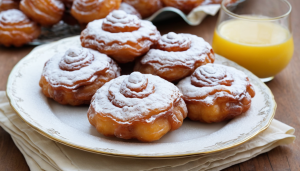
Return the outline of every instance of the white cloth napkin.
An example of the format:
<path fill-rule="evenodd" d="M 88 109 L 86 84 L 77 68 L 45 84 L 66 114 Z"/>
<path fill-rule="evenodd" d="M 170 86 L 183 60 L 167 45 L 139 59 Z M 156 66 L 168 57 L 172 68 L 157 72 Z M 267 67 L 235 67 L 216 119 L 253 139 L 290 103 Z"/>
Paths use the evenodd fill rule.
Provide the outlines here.
<path fill-rule="evenodd" d="M 211 4 L 209 5 L 199 6 L 195 8 L 187 15 L 180 10 L 173 7 L 165 7 L 159 10 L 153 14 L 153 15 L 146 19 L 147 20 L 151 21 L 155 20 L 160 21 L 167 20 L 167 19 L 177 15 L 181 16 L 189 25 L 195 26 L 200 24 L 204 18 L 208 15 L 212 15 L 212 16 L 216 15 L 219 10 L 221 6 L 220 4 Z"/>
<path fill-rule="evenodd" d="M 13 140 L 24 156 L 28 165 L 32 171 L 38 171 L 42 170 L 51 171 L 59 170 L 70 171 L 82 170 L 86 171 L 101 170 L 120 170 L 124 171 L 147 170 L 162 170 L 166 171 L 171 170 L 188 170 L 193 171 L 204 170 L 220 170 L 233 165 L 250 159 L 262 153 L 264 153 L 280 145 L 288 144 L 293 142 L 295 138 L 294 133 L 295 129 L 287 125 L 276 120 L 274 120 L 268 129 L 246 143 L 236 147 L 226 150 L 210 154 L 188 157 L 172 159 L 148 159 L 128 158 L 114 157 L 91 153 L 75 149 L 55 142 L 41 135 L 26 124 L 14 111 L 11 107 L 6 97 L 5 92 L 0 91 L 0 126 L 4 129 L 11 135 Z"/>
<path fill-rule="evenodd" d="M 187 16 L 187 20 L 188 20 L 190 25 L 199 25 L 206 16 L 209 15 L 215 16 L 219 10 L 221 6 L 222 5 L 216 4 L 210 4 L 212 5 L 199 6 L 193 9 Z"/>

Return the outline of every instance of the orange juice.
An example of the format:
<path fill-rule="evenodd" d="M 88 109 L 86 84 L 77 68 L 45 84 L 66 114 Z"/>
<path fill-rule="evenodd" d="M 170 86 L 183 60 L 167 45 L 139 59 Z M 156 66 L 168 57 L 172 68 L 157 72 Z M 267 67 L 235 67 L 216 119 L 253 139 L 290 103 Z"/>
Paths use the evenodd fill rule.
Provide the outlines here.
<path fill-rule="evenodd" d="M 252 72 L 260 78 L 265 78 L 274 76 L 287 66 L 293 55 L 294 48 L 293 39 L 288 29 L 274 23 L 266 21 L 251 21 L 235 19 L 221 23 L 215 31 L 212 45 L 215 52 L 216 53 L 238 63 Z"/>

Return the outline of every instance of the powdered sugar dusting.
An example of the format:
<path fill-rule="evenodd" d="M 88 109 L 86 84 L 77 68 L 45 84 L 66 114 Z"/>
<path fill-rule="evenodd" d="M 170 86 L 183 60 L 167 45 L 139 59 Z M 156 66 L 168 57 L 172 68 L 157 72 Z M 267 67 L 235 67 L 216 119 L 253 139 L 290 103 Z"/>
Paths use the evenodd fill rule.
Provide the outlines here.
<path fill-rule="evenodd" d="M 158 70 L 162 69 L 166 67 L 171 67 L 179 65 L 180 66 L 184 66 L 193 69 L 196 62 L 203 62 L 208 59 L 208 53 L 211 53 L 211 46 L 205 41 L 201 38 L 194 35 L 188 34 L 177 34 L 175 37 L 174 33 L 169 33 L 168 35 L 164 35 L 160 41 L 159 40 L 159 44 L 167 44 L 164 46 L 172 46 L 172 44 L 170 45 L 166 45 L 169 43 L 163 43 L 166 42 L 170 42 L 174 43 L 175 41 L 178 42 L 191 42 L 190 46 L 187 50 L 183 51 L 170 52 L 159 49 L 150 49 L 150 51 L 142 58 L 141 63 L 144 64 L 149 64 Z M 177 38 L 173 40 L 172 39 L 172 38 Z"/>
<path fill-rule="evenodd" d="M 148 78 L 147 78 L 142 74 L 138 72 L 134 72 L 130 74 L 128 78 L 123 80 L 123 81 L 120 88 L 120 93 L 129 98 L 143 98 L 148 96 L 152 93 L 154 92 L 154 88 L 155 88 L 152 82 L 148 82 Z M 113 91 L 109 93 L 112 95 L 115 93 Z M 113 90 L 113 86 L 112 84 L 111 90 Z M 117 89 L 119 88 L 117 87 L 116 87 Z M 117 105 L 119 104 L 114 104 Z"/>
<path fill-rule="evenodd" d="M 169 39 L 175 39 L 176 38 L 180 36 L 175 35 L 177 34 L 173 32 L 169 32 L 166 37 Z"/>
<path fill-rule="evenodd" d="M 128 77 L 129 78 L 124 80 L 125 85 L 131 89 L 135 89 L 145 86 L 147 86 L 148 79 L 142 74 L 138 72 L 134 72 Z"/>
<path fill-rule="evenodd" d="M 128 14 L 136 15 L 137 17 L 141 19 L 142 18 L 138 11 L 132 6 L 126 3 L 122 2 L 120 6 L 119 10 L 123 10 L 124 11 Z"/>
<path fill-rule="evenodd" d="M 53 4 L 55 7 L 61 9 L 59 10 L 64 10 L 64 3 L 63 5 L 62 1 L 58 0 L 50 0 L 51 4 Z"/>
<path fill-rule="evenodd" d="M 62 58 L 59 64 L 60 69 L 65 70 L 71 71 L 74 70 L 78 70 L 89 65 L 93 62 L 95 56 L 86 49 L 70 48 L 65 54 Z"/>
<path fill-rule="evenodd" d="M 185 100 L 194 100 L 203 102 L 207 104 L 213 104 L 215 100 L 219 97 L 229 97 L 235 99 L 239 99 L 242 94 L 246 92 L 249 85 L 248 77 L 242 72 L 234 68 L 218 64 L 207 64 L 196 69 L 193 75 L 184 79 L 178 83 L 178 87 L 182 92 L 184 94 Z M 204 76 L 203 72 L 206 72 Z M 229 84 L 229 86 L 224 84 Z M 196 84 L 202 85 L 200 86 Z"/>
<path fill-rule="evenodd" d="M 160 35 L 156 28 L 151 22 L 143 20 L 140 21 L 141 25 L 139 29 L 131 32 L 126 32 L 112 33 L 108 31 L 101 29 L 104 21 L 104 19 L 98 19 L 100 20 L 95 20 L 89 23 L 86 29 L 82 31 L 81 36 L 86 38 L 80 40 L 85 43 L 83 44 L 92 44 L 92 45 L 98 42 L 100 42 L 102 45 L 112 43 L 117 41 L 123 44 L 127 42 L 131 42 L 138 43 L 138 41 L 144 38 L 146 38 L 150 40 L 155 41 L 159 39 Z M 94 39 L 89 39 L 87 38 L 91 37 Z"/>
<path fill-rule="evenodd" d="M 184 51 L 190 48 L 191 44 L 191 42 L 190 38 L 181 34 L 177 34 L 173 32 L 169 32 L 168 34 L 162 36 L 160 40 L 158 41 L 159 49 L 169 51 L 174 51 L 173 48 L 176 48 L 176 51 Z"/>
<path fill-rule="evenodd" d="M 106 55 L 93 50 L 84 48 L 80 49 L 75 49 L 71 48 L 63 55 L 57 54 L 50 59 L 46 64 L 43 71 L 43 75 L 49 83 L 54 87 L 63 87 L 73 89 L 81 85 L 82 81 L 88 82 L 92 82 L 98 77 L 97 73 L 104 71 L 108 69 L 112 60 Z"/>
<path fill-rule="evenodd" d="M 3 23 L 9 24 L 22 22 L 28 22 L 29 20 L 25 14 L 24 14 L 19 10 L 15 9 L 11 9 L 11 10 L 4 11 L 0 13 L 0 22 Z"/>
<path fill-rule="evenodd" d="M 91 104 L 94 108 L 97 113 L 101 113 L 105 115 L 111 116 L 120 120 L 124 121 L 128 121 L 132 119 L 147 117 L 150 113 L 150 111 L 157 111 L 154 113 L 158 113 L 164 112 L 171 108 L 176 100 L 182 96 L 178 88 L 173 84 L 157 76 L 146 74 L 142 75 L 146 78 L 140 78 L 139 74 L 134 73 L 134 79 L 127 75 L 121 76 L 107 83 L 97 91 L 93 98 L 94 99 Z M 129 82 L 138 84 L 141 82 L 145 83 L 145 80 L 148 80 L 147 86 L 141 89 L 143 90 L 131 90 L 126 84 L 131 83 Z M 145 95 L 138 97 L 132 96 L 128 96 L 128 94 L 124 94 L 124 81 L 127 80 L 127 83 L 125 83 L 125 87 L 130 91 L 137 94 L 140 93 Z"/>
<path fill-rule="evenodd" d="M 114 17 L 114 18 L 121 19 L 125 18 L 126 16 L 126 12 L 125 11 L 117 10 L 115 11 L 114 11 L 109 15 L 107 16 L 111 16 L 110 15 Z"/>
<path fill-rule="evenodd" d="M 125 12 L 121 10 L 116 10 L 112 12 L 104 19 L 102 27 L 103 30 L 109 31 L 115 27 L 117 28 L 117 30 L 113 32 L 124 32 L 121 28 L 129 27 L 134 28 L 134 30 L 140 29 L 141 21 L 137 16 L 128 14 Z"/>
<path fill-rule="evenodd" d="M 224 67 L 214 67 L 214 65 L 206 65 L 202 67 L 198 67 L 200 68 L 195 70 L 195 71 L 191 77 L 191 83 L 196 86 L 199 87 L 210 87 L 218 85 L 225 85 L 230 86 L 234 79 L 233 79 L 231 74 L 228 75 Z"/>

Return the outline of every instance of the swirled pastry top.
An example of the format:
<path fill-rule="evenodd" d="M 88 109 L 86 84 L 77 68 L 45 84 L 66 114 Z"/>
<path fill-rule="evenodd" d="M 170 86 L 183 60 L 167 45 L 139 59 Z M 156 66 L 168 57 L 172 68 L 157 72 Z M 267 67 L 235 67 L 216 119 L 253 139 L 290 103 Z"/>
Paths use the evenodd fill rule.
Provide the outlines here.
<path fill-rule="evenodd" d="M 33 40 L 38 37 L 41 31 L 40 26 L 36 23 L 32 21 L 22 12 L 16 9 L 11 9 L 4 11 L 0 12 L 0 44 L 1 44 L 8 47 L 12 45 L 16 46 L 17 47 L 21 46 Z"/>
<path fill-rule="evenodd" d="M 132 6 L 126 3 L 122 2 L 120 6 L 119 10 L 123 10 L 124 11 L 128 14 L 136 15 L 137 17 L 141 19 L 142 18 L 139 12 Z"/>
<path fill-rule="evenodd" d="M 247 76 L 243 72 L 231 67 L 226 66 L 218 64 L 209 64 L 198 67 L 195 71 L 191 76 L 186 78 L 179 82 L 177 86 L 181 90 L 184 95 L 184 100 L 191 101 L 199 101 L 203 102 L 207 104 L 213 104 L 217 98 L 224 97 L 234 99 L 240 99 L 242 94 L 246 94 L 248 89 L 251 85 Z"/>
<path fill-rule="evenodd" d="M 207 54 L 211 53 L 212 49 L 210 45 L 203 39 L 194 35 L 188 34 L 177 34 L 171 31 L 170 33 L 163 35 L 159 41 L 156 48 L 151 50 L 142 58 L 141 63 L 144 64 L 150 64 L 157 69 L 159 69 L 162 67 L 183 66 L 193 69 L 195 62 L 200 61 L 198 62 L 203 62 L 209 58 Z M 208 59 L 213 63 L 214 59 Z"/>
<path fill-rule="evenodd" d="M 30 18 L 35 21 L 44 26 L 51 26 L 59 22 L 62 17 L 63 13 L 65 9 L 63 2 L 59 0 L 22 0 L 20 3 L 20 9 Z"/>
<path fill-rule="evenodd" d="M 109 68 L 112 59 L 106 55 L 90 49 L 84 48 L 71 48 L 64 54 L 57 54 L 48 61 L 46 63 L 42 74 L 49 83 L 54 87 L 63 87 L 69 89 L 75 89 L 80 86 L 90 84 L 97 79 L 100 74 L 106 72 Z"/>
<path fill-rule="evenodd" d="M 15 0 L 4 0 L 0 1 L 0 11 L 5 11 L 11 9 L 19 9 L 19 1 Z"/>
<path fill-rule="evenodd" d="M 95 37 L 96 41 L 100 41 L 105 44 L 113 42 L 122 42 L 120 43 L 132 42 L 136 43 L 140 40 L 146 37 L 151 40 L 155 41 L 159 39 L 160 35 L 155 26 L 151 22 L 143 20 L 140 20 L 137 16 L 128 14 L 121 10 L 115 10 L 108 15 L 105 19 L 101 19 L 90 22 L 85 30 L 81 32 L 81 37 Z M 85 43 L 93 44 L 94 39 L 90 40 L 85 40 Z"/>
<path fill-rule="evenodd" d="M 97 19 L 101 19 L 106 17 L 110 12 L 119 8 L 121 3 L 121 0 L 74 0 L 73 4 L 71 8 L 71 14 L 77 19 L 79 23 L 88 23 Z"/>
<path fill-rule="evenodd" d="M 29 25 L 27 24 L 36 24 L 31 21 L 30 21 L 26 15 L 19 10 L 15 9 L 9 9 L 11 10 L 4 11 L 0 13 L 0 23 L 3 27 L 8 24 L 8 25 L 12 24 L 16 24 L 17 23 L 21 25 L 19 27 L 24 27 Z M 26 24 L 27 25 L 22 25 L 22 24 Z M 18 27 L 17 25 L 15 26 Z"/>
<path fill-rule="evenodd" d="M 112 80 L 99 89 L 94 96 L 91 105 L 95 108 L 96 113 L 100 113 L 104 115 L 110 116 L 114 119 L 118 121 L 129 121 L 142 118 L 147 119 L 154 115 L 162 114 L 166 112 L 173 107 L 173 103 L 180 99 L 181 99 L 182 95 L 178 88 L 173 84 L 157 76 L 149 74 L 142 74 L 138 72 L 134 72 L 130 75 L 124 75 Z"/>
<path fill-rule="evenodd" d="M 98 12 L 99 12 L 99 5 L 100 7 L 103 3 L 104 5 L 104 0 L 73 0 L 73 4 L 72 7 L 75 12 L 76 10 L 76 13 L 79 13 L 83 15 L 87 15 L 91 13 Z"/>
<path fill-rule="evenodd" d="M 127 3 L 132 6 L 141 14 L 142 18 L 146 18 L 149 17 L 157 11 L 163 7 L 161 0 L 123 0 L 123 2 Z"/>

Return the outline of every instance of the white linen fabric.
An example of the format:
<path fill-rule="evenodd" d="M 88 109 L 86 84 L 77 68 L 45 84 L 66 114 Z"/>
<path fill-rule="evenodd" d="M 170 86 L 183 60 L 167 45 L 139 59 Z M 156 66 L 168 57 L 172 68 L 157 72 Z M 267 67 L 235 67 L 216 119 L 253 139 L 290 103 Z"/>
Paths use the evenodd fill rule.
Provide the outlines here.
<path fill-rule="evenodd" d="M 199 170 L 204 171 L 211 171 L 220 170 L 233 165 L 250 159 L 258 155 L 266 152 L 280 145 L 288 144 L 293 142 L 295 138 L 293 128 L 277 120 L 273 120 L 269 128 L 246 143 L 230 149 L 214 153 L 188 157 L 168 159 L 148 159 L 130 158 L 114 157 L 91 153 L 72 148 L 53 141 L 43 136 L 34 130 L 23 121 L 15 112 L 11 107 L 4 91 L 0 91 L 0 126 L 8 132 L 11 136 L 16 145 L 24 156 L 28 165 L 32 171 L 39 171 L 43 170 L 50 171 L 55 171 L 59 170 L 68 171 L 81 171 L 112 170 L 135 171 L 139 170 L 152 171 L 186 170 L 193 171 Z"/>
<path fill-rule="evenodd" d="M 161 9 L 156 12 L 151 16 L 150 17 L 145 19 L 145 20 L 154 21 L 161 21 L 166 20 L 173 17 L 178 15 L 182 17 L 183 20 L 190 25 L 193 26 L 199 25 L 202 21 L 207 15 L 215 16 L 221 7 L 221 5 L 219 4 L 211 4 L 209 5 L 199 6 L 195 8 L 188 14 L 187 15 L 180 10 L 173 7 L 165 7 Z"/>
<path fill-rule="evenodd" d="M 200 24 L 204 18 L 208 15 L 215 16 L 219 10 L 221 6 L 222 5 L 216 4 L 210 4 L 212 5 L 199 6 L 193 9 L 187 16 L 188 24 L 195 26 Z"/>

